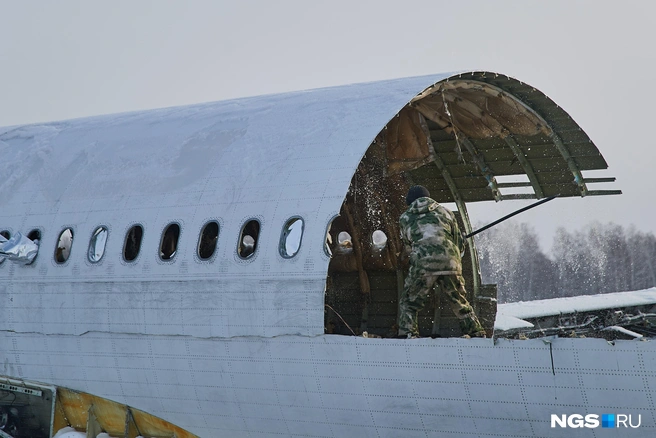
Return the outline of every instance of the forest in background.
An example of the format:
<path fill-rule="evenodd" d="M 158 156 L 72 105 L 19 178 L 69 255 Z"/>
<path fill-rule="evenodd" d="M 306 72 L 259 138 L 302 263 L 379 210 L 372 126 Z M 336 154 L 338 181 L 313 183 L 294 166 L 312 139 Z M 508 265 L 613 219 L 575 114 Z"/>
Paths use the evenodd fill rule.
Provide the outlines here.
<path fill-rule="evenodd" d="M 652 232 L 646 233 L 638 231 L 632 226 L 626 229 L 622 225 L 593 222 L 582 230 L 569 231 L 560 227 L 555 234 L 551 251 L 546 254 L 540 246 L 537 231 L 528 224 L 509 221 L 483 232 L 475 237 L 480 260 L 483 283 L 497 283 L 499 303 L 522 301 L 645 289 L 656 285 L 656 237 Z"/>

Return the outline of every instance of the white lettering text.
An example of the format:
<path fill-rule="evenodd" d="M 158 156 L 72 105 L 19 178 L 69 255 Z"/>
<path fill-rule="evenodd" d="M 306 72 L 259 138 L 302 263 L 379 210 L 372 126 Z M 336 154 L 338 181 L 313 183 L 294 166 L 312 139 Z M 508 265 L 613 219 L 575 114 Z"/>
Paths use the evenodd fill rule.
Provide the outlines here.
<path fill-rule="evenodd" d="M 625 428 L 626 427 L 627 427 L 626 423 L 628 418 L 627 415 L 621 414 L 619 414 L 616 416 L 617 420 L 617 425 L 616 427 L 620 428 L 620 424 L 623 424 Z"/>
<path fill-rule="evenodd" d="M 567 416 L 565 415 L 559 416 L 555 414 L 551 414 L 551 427 L 554 428 L 556 427 L 556 424 L 563 428 L 567 427 Z"/>
<path fill-rule="evenodd" d="M 599 416 L 595 414 L 589 414 L 585 416 L 585 427 L 590 428 L 596 428 L 598 427 L 600 423 L 598 417 L 599 419 Z"/>
<path fill-rule="evenodd" d="M 629 424 L 631 428 L 636 428 L 640 427 L 641 423 L 641 414 L 639 414 L 638 419 L 638 424 L 634 426 L 632 423 L 632 417 L 633 416 L 629 415 Z"/>
<path fill-rule="evenodd" d="M 569 427 L 574 428 L 579 428 L 584 426 L 584 418 L 582 415 L 576 414 L 572 414 L 574 415 L 570 415 L 567 422 Z"/>

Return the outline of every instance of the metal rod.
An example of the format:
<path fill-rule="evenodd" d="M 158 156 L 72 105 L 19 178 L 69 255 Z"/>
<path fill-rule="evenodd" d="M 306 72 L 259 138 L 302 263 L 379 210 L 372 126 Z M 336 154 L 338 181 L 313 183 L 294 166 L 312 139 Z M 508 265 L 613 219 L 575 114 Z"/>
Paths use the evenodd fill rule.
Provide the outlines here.
<path fill-rule="evenodd" d="M 352 336 L 357 336 L 355 333 L 348 324 L 336 310 L 329 305 L 327 304 L 325 304 L 325 308 L 326 307 L 333 311 L 345 325 L 351 332 L 354 335 Z"/>
<path fill-rule="evenodd" d="M 552 200 L 560 195 L 555 195 L 543 199 L 528 206 L 524 207 L 501 218 L 483 227 L 464 236 L 465 239 L 472 237 L 477 234 L 490 228 L 514 216 L 527 210 Z"/>

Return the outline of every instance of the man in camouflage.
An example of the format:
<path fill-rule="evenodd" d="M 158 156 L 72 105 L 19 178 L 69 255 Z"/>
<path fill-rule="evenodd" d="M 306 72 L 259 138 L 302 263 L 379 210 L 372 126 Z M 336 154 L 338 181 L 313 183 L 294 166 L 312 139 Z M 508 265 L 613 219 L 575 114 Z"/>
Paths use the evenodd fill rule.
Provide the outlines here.
<path fill-rule="evenodd" d="M 400 302 L 398 337 L 415 337 L 419 335 L 417 319 L 418 311 L 422 309 L 433 287 L 438 284 L 449 301 L 452 309 L 459 320 L 462 333 L 468 336 L 485 337 L 485 332 L 465 296 L 464 278 L 462 276 L 461 254 L 464 249 L 464 242 L 453 213 L 432 199 L 427 189 L 422 186 L 414 186 L 409 190 L 406 200 L 409 207 L 400 217 L 400 229 L 402 242 L 410 249 L 409 259 L 410 263 L 409 272 L 404 285 L 404 289 Z"/>

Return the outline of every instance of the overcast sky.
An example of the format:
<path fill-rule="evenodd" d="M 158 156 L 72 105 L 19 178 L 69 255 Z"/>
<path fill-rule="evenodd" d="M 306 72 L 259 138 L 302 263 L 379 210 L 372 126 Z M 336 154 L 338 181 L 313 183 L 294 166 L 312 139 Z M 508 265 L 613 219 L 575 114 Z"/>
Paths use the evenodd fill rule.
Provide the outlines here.
<path fill-rule="evenodd" d="M 617 183 L 592 188 L 622 188 L 624 195 L 557 200 L 518 217 L 539 229 L 544 248 L 548 250 L 556 226 L 578 229 L 593 220 L 635 225 L 639 230 L 656 232 L 656 197 L 653 168 L 656 163 L 656 148 L 648 129 L 654 126 L 652 105 L 656 103 L 656 87 L 647 82 L 656 65 L 656 2 L 548 1 L 335 1 L 90 1 L 24 2 L 0 0 L 0 126 L 39 122 L 110 113 L 228 99 L 238 97 L 459 70 L 485 70 L 501 72 L 537 87 L 565 109 L 591 137 L 609 164 L 609 170 L 591 176 L 617 176 Z M 525 204 L 508 200 L 499 204 L 486 203 L 471 207 L 472 220 L 486 222 Z"/>

